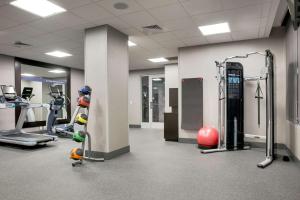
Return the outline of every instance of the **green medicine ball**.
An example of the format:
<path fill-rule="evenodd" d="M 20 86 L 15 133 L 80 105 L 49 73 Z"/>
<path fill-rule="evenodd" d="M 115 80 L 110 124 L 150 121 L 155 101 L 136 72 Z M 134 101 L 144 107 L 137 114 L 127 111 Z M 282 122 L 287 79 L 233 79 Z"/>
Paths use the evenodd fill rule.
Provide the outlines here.
<path fill-rule="evenodd" d="M 80 142 L 78 143 L 84 142 L 86 137 L 86 133 L 83 131 L 76 131 L 73 135 L 73 140 L 76 142 Z"/>

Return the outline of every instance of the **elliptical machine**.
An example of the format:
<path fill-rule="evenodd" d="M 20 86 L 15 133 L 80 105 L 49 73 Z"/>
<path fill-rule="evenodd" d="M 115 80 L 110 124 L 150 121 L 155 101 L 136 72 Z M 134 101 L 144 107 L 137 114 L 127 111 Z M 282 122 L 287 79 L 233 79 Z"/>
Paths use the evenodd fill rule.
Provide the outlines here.
<path fill-rule="evenodd" d="M 23 99 L 29 103 L 30 103 L 31 99 L 35 96 L 33 93 L 33 88 L 31 87 L 24 87 L 22 92 L 21 97 Z M 29 108 L 26 115 L 26 120 L 24 121 L 29 122 L 34 122 L 36 121 L 35 116 L 35 114 L 32 108 Z"/>
<path fill-rule="evenodd" d="M 49 106 L 50 104 L 48 118 L 46 128 L 47 126 L 47 134 L 50 135 L 55 135 L 55 133 L 53 130 L 54 127 L 59 113 L 62 109 L 65 104 L 65 100 L 63 96 L 62 92 L 60 92 L 58 88 L 54 86 L 49 86 L 50 93 L 49 94 L 53 99 L 50 101 Z"/>
<path fill-rule="evenodd" d="M 59 135 L 66 137 L 72 137 L 72 136 L 75 131 L 74 126 L 76 121 L 81 121 L 77 119 L 81 119 L 80 114 L 81 109 L 85 109 L 89 107 L 90 103 L 91 89 L 89 86 L 85 86 L 79 90 L 78 91 L 79 96 L 77 100 L 77 105 L 75 110 L 72 116 L 70 123 L 65 125 L 66 126 L 56 127 L 54 128 L 54 132 Z M 80 124 L 83 125 L 85 124 Z"/>

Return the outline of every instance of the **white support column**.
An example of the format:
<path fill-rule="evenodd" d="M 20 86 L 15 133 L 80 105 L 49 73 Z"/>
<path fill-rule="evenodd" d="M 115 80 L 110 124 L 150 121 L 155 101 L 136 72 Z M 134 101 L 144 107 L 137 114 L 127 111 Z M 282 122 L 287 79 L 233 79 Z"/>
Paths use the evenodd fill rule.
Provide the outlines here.
<path fill-rule="evenodd" d="M 87 29 L 85 33 L 85 83 L 92 88 L 92 95 L 88 126 L 88 130 L 92 138 L 92 145 L 93 155 L 96 157 L 105 157 L 107 160 L 124 153 L 129 152 L 128 119 L 128 78 L 129 68 L 128 45 L 128 36 L 111 27 L 108 25 L 101 26 Z"/>

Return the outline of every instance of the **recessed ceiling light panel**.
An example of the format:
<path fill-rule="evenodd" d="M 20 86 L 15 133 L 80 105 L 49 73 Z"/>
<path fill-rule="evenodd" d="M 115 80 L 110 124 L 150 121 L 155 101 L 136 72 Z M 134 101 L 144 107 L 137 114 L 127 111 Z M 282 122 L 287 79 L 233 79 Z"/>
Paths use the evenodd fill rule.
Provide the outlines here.
<path fill-rule="evenodd" d="M 45 17 L 57 14 L 66 11 L 65 9 L 47 0 L 14 0 L 16 1 L 12 1 L 10 4 L 24 10 L 39 16 L 41 17 Z"/>
<path fill-rule="evenodd" d="M 53 51 L 52 52 L 44 53 L 47 55 L 61 58 L 64 57 L 68 57 L 73 55 L 65 52 L 59 51 Z"/>
<path fill-rule="evenodd" d="M 128 41 L 128 46 L 130 46 L 128 47 L 137 46 L 134 42 L 130 41 Z"/>
<path fill-rule="evenodd" d="M 162 57 L 158 58 L 156 58 L 148 59 L 148 60 L 155 63 L 164 62 L 168 62 L 168 60 L 166 58 Z"/>
<path fill-rule="evenodd" d="M 209 35 L 211 35 L 218 34 L 231 32 L 230 29 L 229 25 L 226 21 L 225 23 L 214 24 L 212 25 L 200 26 L 198 27 L 200 31 L 201 31 L 204 36 Z"/>
<path fill-rule="evenodd" d="M 57 69 L 53 69 L 55 70 L 51 70 L 47 72 L 58 74 L 66 73 L 66 71 L 65 70 Z"/>

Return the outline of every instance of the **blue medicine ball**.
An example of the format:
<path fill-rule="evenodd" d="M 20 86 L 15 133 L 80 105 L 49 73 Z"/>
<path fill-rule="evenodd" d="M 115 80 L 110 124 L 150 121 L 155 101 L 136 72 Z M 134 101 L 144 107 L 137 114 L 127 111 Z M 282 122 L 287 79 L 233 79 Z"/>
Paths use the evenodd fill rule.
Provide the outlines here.
<path fill-rule="evenodd" d="M 79 94 L 86 95 L 90 95 L 92 91 L 92 90 L 89 86 L 85 86 L 79 90 Z"/>

